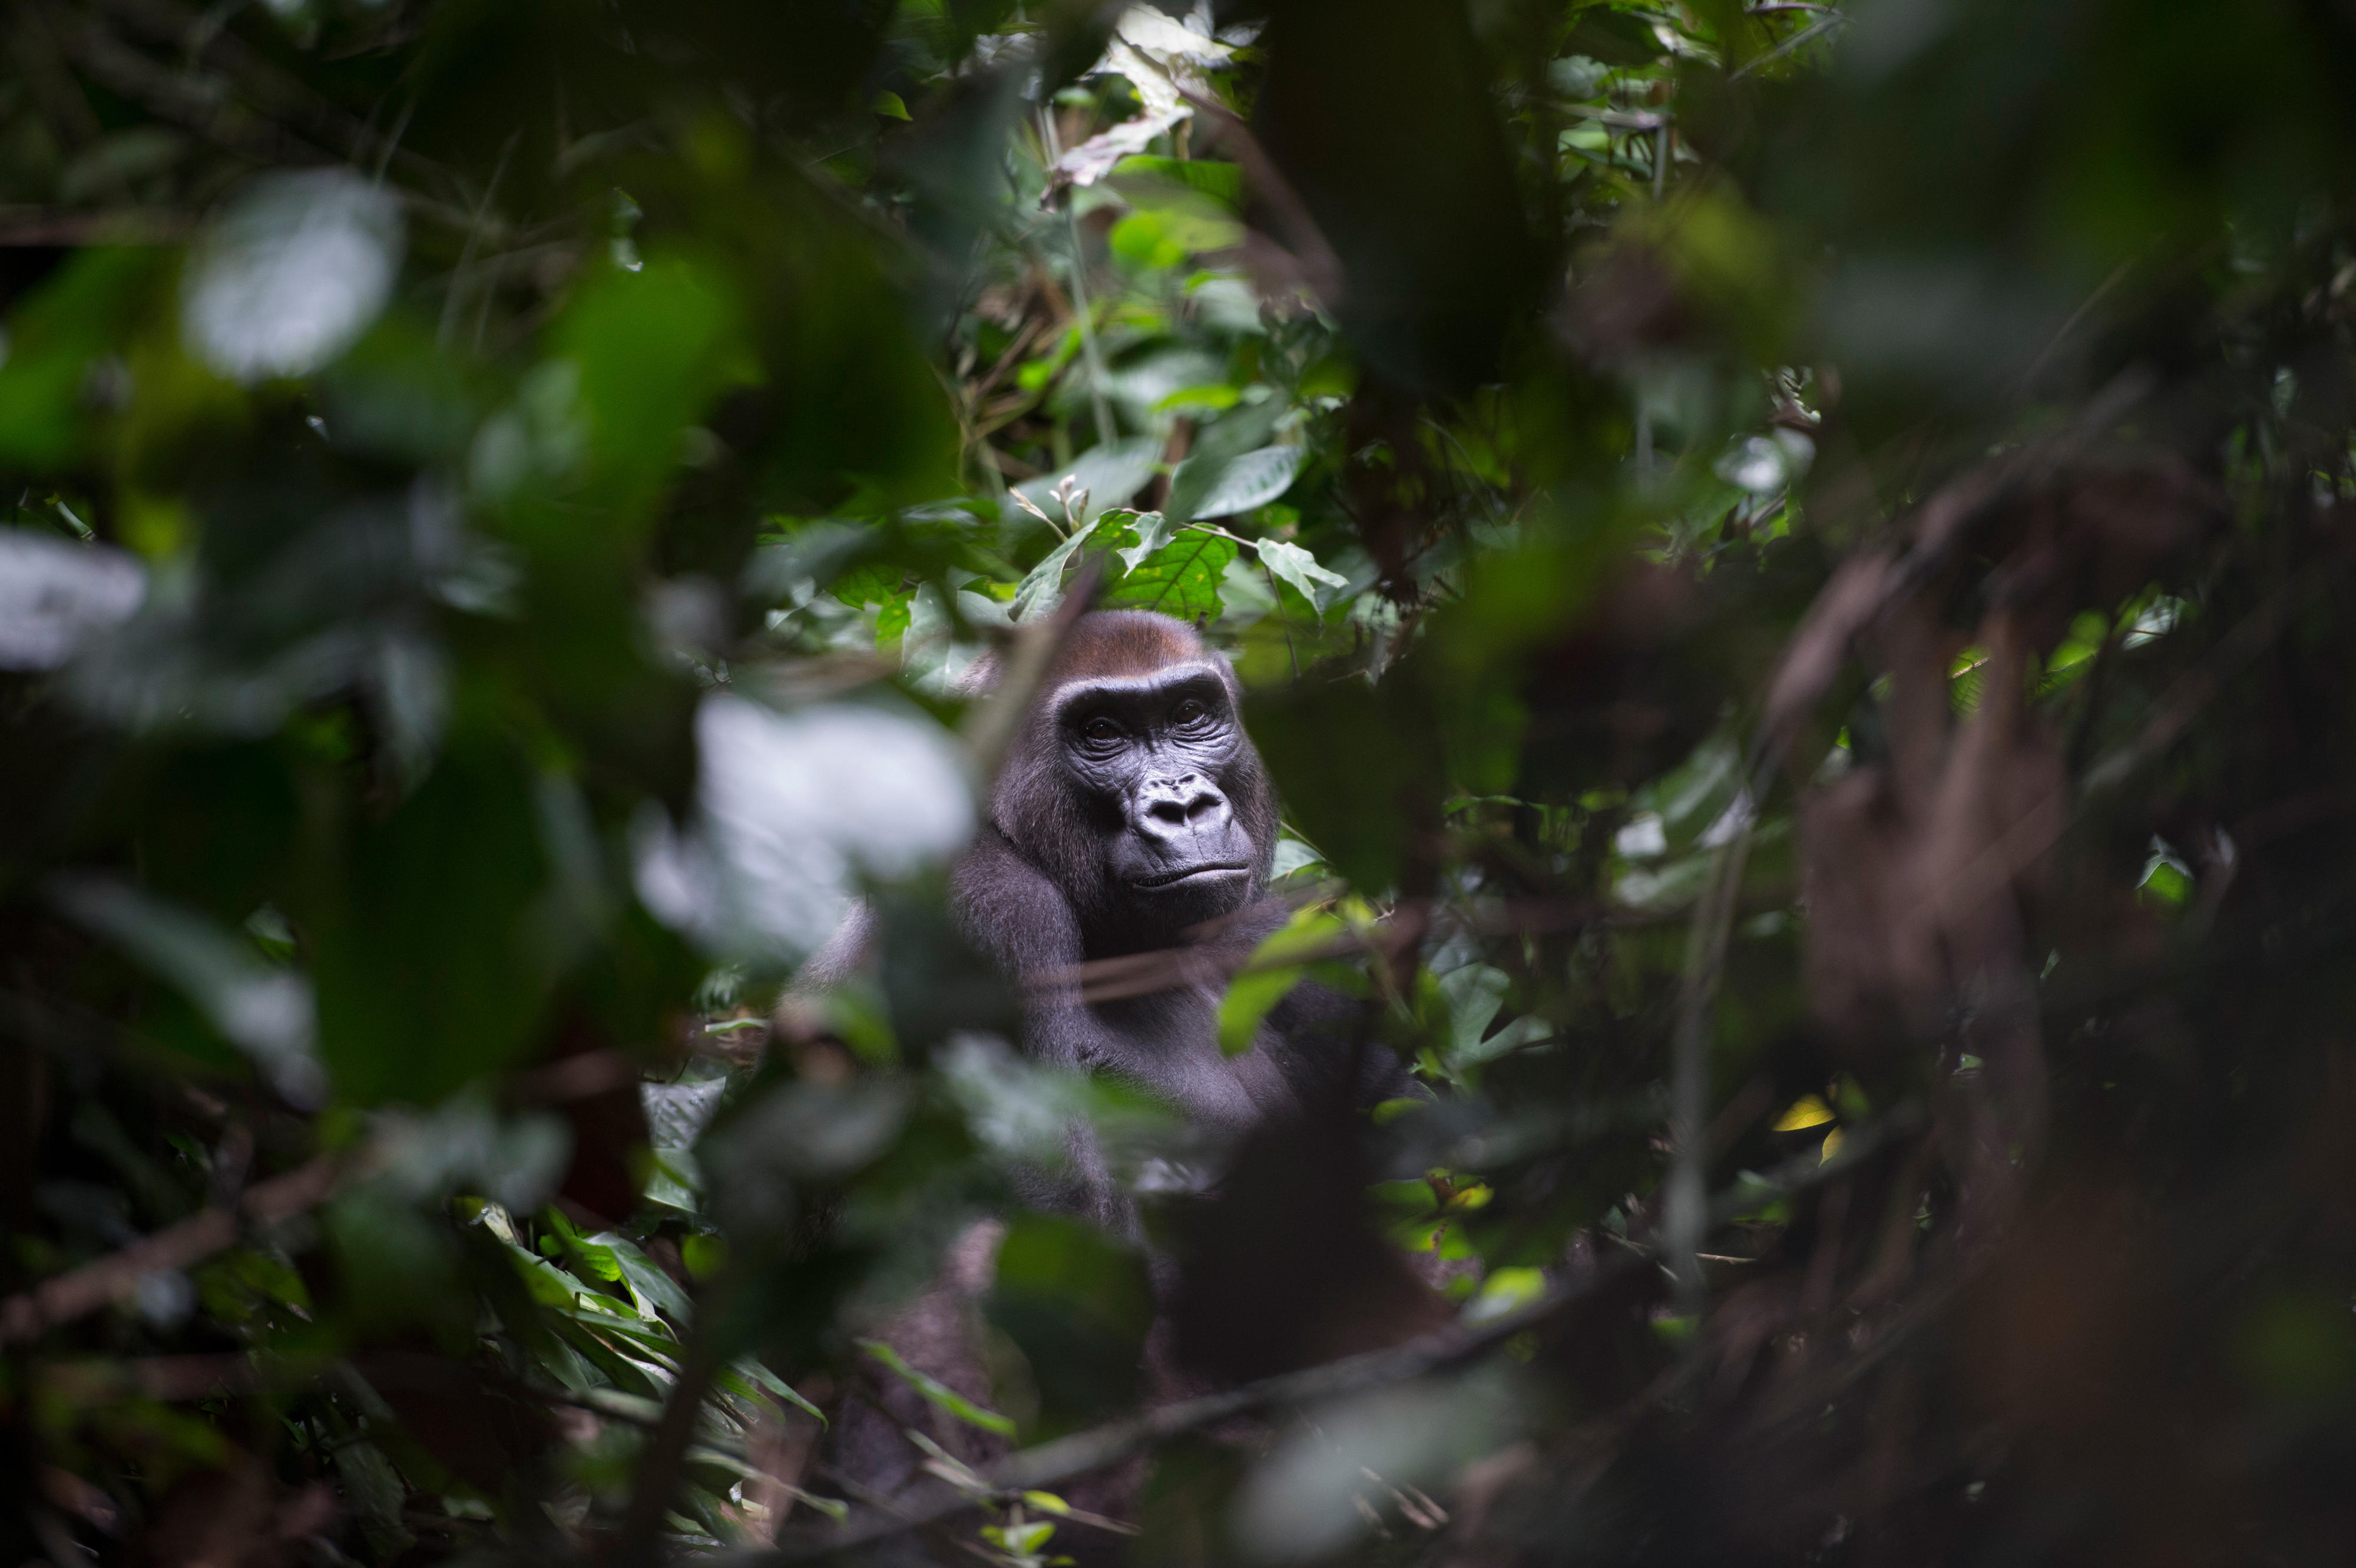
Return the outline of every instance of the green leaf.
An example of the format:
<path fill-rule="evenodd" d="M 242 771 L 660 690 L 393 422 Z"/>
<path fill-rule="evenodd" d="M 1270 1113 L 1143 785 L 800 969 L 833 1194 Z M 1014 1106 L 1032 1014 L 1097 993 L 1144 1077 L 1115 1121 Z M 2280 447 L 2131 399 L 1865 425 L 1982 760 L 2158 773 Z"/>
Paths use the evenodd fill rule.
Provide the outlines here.
<path fill-rule="evenodd" d="M 887 602 L 899 593 L 905 571 L 897 562 L 875 562 L 850 569 L 838 575 L 829 589 L 842 603 L 854 607 Z"/>
<path fill-rule="evenodd" d="M 1511 983 L 1505 972 L 1483 964 L 1467 964 L 1438 978 L 1437 987 L 1448 1004 L 1451 1056 L 1478 1049 L 1487 1027 L 1503 1003 Z"/>
<path fill-rule="evenodd" d="M 1454 1064 L 1460 1068 L 1479 1066 L 1527 1046 L 1551 1038 L 1554 1026 L 1539 1015 L 1530 1015 L 1515 1020 L 1472 1046 L 1461 1049 L 1455 1054 Z"/>
<path fill-rule="evenodd" d="M 1543 1271 L 1530 1267 L 1506 1267 L 1491 1272 L 1465 1312 L 1465 1322 L 1476 1325 L 1502 1317 L 1539 1300 L 1545 1294 L 1546 1283 Z"/>
<path fill-rule="evenodd" d="M 1220 608 L 1219 587 L 1227 565 L 1237 557 L 1237 546 L 1228 539 L 1201 531 L 1186 530 L 1135 567 L 1105 596 L 1104 607 L 1150 610 L 1188 620 L 1217 615 Z"/>
<path fill-rule="evenodd" d="M 982 1430 L 1011 1438 L 1016 1433 L 1015 1423 L 1006 1416 L 976 1404 L 945 1384 L 907 1364 L 889 1344 L 873 1338 L 855 1341 L 862 1351 L 908 1383 L 917 1393 L 941 1410 Z"/>
<path fill-rule="evenodd" d="M 603 1231 L 588 1238 L 589 1241 L 607 1251 L 620 1275 L 646 1311 L 665 1313 L 680 1325 L 687 1323 L 691 1314 L 691 1303 L 677 1283 L 632 1242 L 613 1231 Z"/>
<path fill-rule="evenodd" d="M 1240 209 L 1243 194 L 1242 169 L 1236 164 L 1215 161 L 1141 156 L 1123 157 L 1114 167 L 1109 177 L 1118 190 L 1125 178 L 1157 178 L 1182 185 L 1197 193 L 1207 196 L 1232 209 Z"/>
<path fill-rule="evenodd" d="M 1268 540 L 1258 544 L 1258 557 L 1274 576 L 1298 589 L 1322 614 L 1348 585 L 1347 579 L 1319 564 L 1310 551 L 1286 542 Z"/>
<path fill-rule="evenodd" d="M 819 1408 L 754 1356 L 747 1355 L 730 1364 L 732 1369 L 774 1397 L 802 1411 L 826 1425 L 826 1418 Z"/>
<path fill-rule="evenodd" d="M 1331 913 L 1313 907 L 1297 911 L 1285 925 L 1263 940 L 1255 950 L 1245 972 L 1237 975 L 1220 1006 L 1217 1022 L 1218 1041 L 1224 1054 L 1234 1057 L 1250 1049 L 1257 1029 L 1270 1010 L 1304 977 L 1302 964 L 1285 961 L 1308 959 L 1346 929 L 1342 921 Z"/>
<path fill-rule="evenodd" d="M 1625 67 L 1647 65 L 1667 52 L 1649 23 L 1640 17 L 1600 5 L 1587 10 L 1567 38 L 1565 48 L 1568 53 L 1583 55 L 1613 66 Z"/>
<path fill-rule="evenodd" d="M 884 602 L 876 621 L 875 634 L 879 644 L 887 644 L 903 639 L 911 627 L 916 590 L 909 590 L 894 596 Z"/>
<path fill-rule="evenodd" d="M 1307 448 L 1297 446 L 1274 446 L 1249 452 L 1221 464 L 1187 512 L 1189 518 L 1215 518 L 1244 513 L 1280 499 L 1290 486 L 1307 459 Z M 1212 461 L 1206 457 L 1196 457 L 1181 466 L 1180 474 L 1185 474 L 1190 465 Z M 1173 496 L 1178 483 L 1173 477 Z"/>
<path fill-rule="evenodd" d="M 1175 528 L 1163 512 L 1155 511 L 1137 515 L 1132 525 L 1138 542 L 1134 545 L 1118 549 L 1114 553 L 1122 562 L 1125 571 L 1133 572 L 1147 559 L 1164 548 L 1172 540 Z"/>
<path fill-rule="evenodd" d="M 89 435 L 84 400 L 86 381 L 101 356 L 118 349 L 133 334 L 138 311 L 172 254 L 160 249 L 98 246 L 75 250 L 55 275 L 44 281 L 7 318 L 7 354 L 0 361 L 0 459 L 35 470 L 59 468 L 72 460 Z"/>
<path fill-rule="evenodd" d="M 620 514 L 645 499 L 675 465 L 682 447 L 681 432 L 724 385 L 754 379 L 756 372 L 745 351 L 742 309 L 730 278 L 713 267 L 679 257 L 648 257 L 639 273 L 608 272 L 595 276 L 568 307 L 554 331 L 559 350 L 580 368 L 576 393 L 602 503 Z M 564 538 L 540 541 L 552 549 L 577 541 L 577 522 Z"/>
<path fill-rule="evenodd" d="M 1835 1120 L 1835 1113 L 1818 1095 L 1809 1094 L 1801 1097 L 1786 1109 L 1772 1125 L 1773 1132 L 1800 1131 L 1831 1122 Z"/>
<path fill-rule="evenodd" d="M 1100 519 L 1093 519 L 1078 528 L 1046 555 L 1019 584 L 1012 608 L 1012 618 L 1016 624 L 1029 624 L 1053 612 L 1062 601 L 1062 576 L 1077 550 L 1093 534 Z"/>
<path fill-rule="evenodd" d="M 1163 508 L 1175 523 L 1183 524 L 1203 515 L 1219 515 L 1205 506 L 1219 488 L 1229 465 L 1258 450 L 1279 450 L 1265 445 L 1289 406 L 1281 397 L 1267 396 L 1257 402 L 1244 403 L 1199 432 L 1191 455 L 1175 469 Z M 1262 458 L 1263 467 L 1276 460 Z"/>

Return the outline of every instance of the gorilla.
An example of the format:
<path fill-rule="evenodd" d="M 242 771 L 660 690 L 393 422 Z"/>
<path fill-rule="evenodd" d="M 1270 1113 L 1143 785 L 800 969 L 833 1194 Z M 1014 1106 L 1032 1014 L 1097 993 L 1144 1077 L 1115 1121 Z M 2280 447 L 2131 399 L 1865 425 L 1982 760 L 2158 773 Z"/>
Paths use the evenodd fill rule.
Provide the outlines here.
<path fill-rule="evenodd" d="M 1313 983 L 1300 983 L 1265 1018 L 1250 1048 L 1230 1058 L 1218 1047 L 1215 1016 L 1234 962 L 1212 961 L 1149 993 L 1087 1001 L 1073 972 L 1083 962 L 1175 948 L 1239 963 L 1289 913 L 1267 895 L 1278 832 L 1278 808 L 1266 769 L 1241 725 L 1238 681 L 1189 625 L 1154 613 L 1103 610 L 1080 617 L 1065 631 L 1009 750 L 975 843 L 951 873 L 951 909 L 967 940 L 1024 991 L 1023 1053 L 1040 1061 L 1112 1075 L 1141 1088 L 1241 1151 L 1229 1195 L 1197 1200 L 1195 1262 L 1183 1271 L 1166 1255 L 1153 1262 L 1162 1309 L 1153 1376 L 1164 1393 L 1267 1369 L 1351 1348 L 1343 1308 L 1400 1272 L 1357 1221 L 1364 1176 L 1347 1124 L 1355 1107 L 1417 1090 L 1390 1050 L 1367 1044 L 1356 1001 Z M 988 1221 L 962 1236 L 933 1287 L 879 1331 L 907 1362 L 980 1404 L 991 1398 L 978 1328 L 1002 1227 Z M 835 1469 L 869 1495 L 889 1495 L 916 1477 L 922 1456 L 900 1432 L 931 1429 L 931 1441 L 977 1465 L 1004 1448 L 938 1416 L 895 1380 L 867 1373 L 830 1436 Z M 1028 1207 L 1072 1210 L 1139 1240 L 1138 1216 L 1086 1133 L 1074 1132 L 1068 1178 L 1021 1194 Z M 1074 1501 L 1118 1516 L 1133 1506 L 1142 1461 L 1081 1484 Z M 1295 1272 L 1296 1311 L 1270 1299 L 1269 1277 Z M 1269 1190 L 1289 1194 L 1280 1213 L 1259 1200 Z M 1248 1344 L 1244 1360 L 1221 1350 Z"/>
<path fill-rule="evenodd" d="M 952 875 L 953 908 L 969 940 L 1027 990 L 1024 1051 L 1038 1060 L 1109 1073 L 1147 1089 L 1201 1125 L 1235 1131 L 1296 1114 L 1364 1078 L 1348 1042 L 1349 1000 L 1323 987 L 1298 986 L 1265 1020 L 1251 1049 L 1230 1058 L 1218 1047 L 1215 1020 L 1231 963 L 1206 965 L 1207 978 L 1120 1000 L 1085 1002 L 1071 972 L 1082 961 L 1189 946 L 1210 956 L 1241 960 L 1289 913 L 1265 897 L 1278 835 L 1277 803 L 1265 768 L 1240 723 L 1240 689 L 1233 672 L 1188 624 L 1153 613 L 1114 610 L 1079 617 L 1059 644 L 996 785 L 979 839 Z"/>

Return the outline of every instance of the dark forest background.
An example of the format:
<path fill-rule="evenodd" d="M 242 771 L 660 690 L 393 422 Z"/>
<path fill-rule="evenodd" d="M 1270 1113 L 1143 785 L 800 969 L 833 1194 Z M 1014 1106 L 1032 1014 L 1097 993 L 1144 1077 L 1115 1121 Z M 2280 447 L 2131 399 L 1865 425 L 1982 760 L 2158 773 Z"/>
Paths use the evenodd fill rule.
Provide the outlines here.
<path fill-rule="evenodd" d="M 972 0 L 7 0 L 0 22 L 0 1563 L 309 1564 L 679 1558 L 1170 1562 L 2342 1564 L 2356 1555 L 2356 10 L 2337 0 L 1279 1 L 1185 9 Z M 1430 1093 L 1243 1161 L 1209 1208 L 1169 1194 L 1221 1157 L 1147 1101 L 1013 1056 L 1012 999 L 955 940 L 941 889 L 1006 726 L 956 678 L 989 648 L 1044 639 L 1080 601 L 1194 619 L 1235 661 L 1288 812 L 1278 890 L 1300 910 L 1227 992 L 1234 1040 L 1305 973 L 1361 996 L 1363 1038 L 1411 1062 Z M 929 1380 L 937 1519 L 877 1509 L 825 1463 L 817 1415 L 904 1361 L 877 1334 L 974 1219 L 1005 1220 L 996 1283 L 971 1303 L 989 1399 Z M 1149 1250 L 1018 1200 L 1079 1116 L 1141 1197 L 1152 1251 L 1196 1278 L 1233 1380 L 1141 1424 Z M 859 890 L 881 914 L 881 967 L 824 996 L 787 987 Z M 1106 1464 L 1142 1479 L 1134 1539 L 1076 1501 Z"/>

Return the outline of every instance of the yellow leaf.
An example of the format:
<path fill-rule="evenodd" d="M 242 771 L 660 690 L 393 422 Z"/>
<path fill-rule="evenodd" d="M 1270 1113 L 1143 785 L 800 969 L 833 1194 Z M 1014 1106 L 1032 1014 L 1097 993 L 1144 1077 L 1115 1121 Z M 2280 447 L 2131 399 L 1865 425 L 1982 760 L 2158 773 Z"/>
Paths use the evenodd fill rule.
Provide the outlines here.
<path fill-rule="evenodd" d="M 1820 1165 L 1829 1162 L 1837 1152 L 1843 1140 L 1843 1132 L 1836 1127 L 1824 1140 L 1820 1155 Z"/>
<path fill-rule="evenodd" d="M 1789 1107 L 1773 1125 L 1773 1131 L 1781 1133 L 1803 1130 L 1834 1121 L 1835 1113 L 1819 1096 L 1811 1094 L 1801 1097 Z"/>

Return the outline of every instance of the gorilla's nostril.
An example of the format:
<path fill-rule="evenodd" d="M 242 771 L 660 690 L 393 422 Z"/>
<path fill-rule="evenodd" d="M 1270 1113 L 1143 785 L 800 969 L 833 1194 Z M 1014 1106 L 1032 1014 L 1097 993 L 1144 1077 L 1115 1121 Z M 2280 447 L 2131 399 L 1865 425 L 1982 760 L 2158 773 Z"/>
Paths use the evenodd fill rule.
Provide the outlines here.
<path fill-rule="evenodd" d="M 1224 794 L 1196 776 L 1184 778 L 1150 782 L 1141 788 L 1136 808 L 1139 825 L 1157 832 L 1187 831 L 1199 832 L 1225 822 L 1231 814 Z"/>

